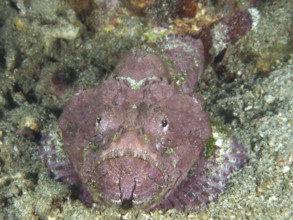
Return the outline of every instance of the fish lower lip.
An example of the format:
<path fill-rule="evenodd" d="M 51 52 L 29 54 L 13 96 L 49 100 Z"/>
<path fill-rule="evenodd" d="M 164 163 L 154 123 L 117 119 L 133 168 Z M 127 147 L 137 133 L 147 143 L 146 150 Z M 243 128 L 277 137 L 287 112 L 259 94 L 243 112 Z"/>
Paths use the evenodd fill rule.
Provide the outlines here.
<path fill-rule="evenodd" d="M 88 168 L 84 173 L 86 178 L 91 181 L 87 183 L 90 189 L 92 188 L 91 193 L 94 194 L 95 189 L 98 189 L 97 193 L 99 193 L 103 198 L 103 200 L 110 201 L 126 207 L 131 206 L 134 204 L 140 204 L 148 202 L 159 194 L 166 185 L 166 181 L 163 171 L 151 157 L 144 152 L 125 150 L 122 152 L 112 151 L 106 154 L 91 168 L 87 167 Z"/>

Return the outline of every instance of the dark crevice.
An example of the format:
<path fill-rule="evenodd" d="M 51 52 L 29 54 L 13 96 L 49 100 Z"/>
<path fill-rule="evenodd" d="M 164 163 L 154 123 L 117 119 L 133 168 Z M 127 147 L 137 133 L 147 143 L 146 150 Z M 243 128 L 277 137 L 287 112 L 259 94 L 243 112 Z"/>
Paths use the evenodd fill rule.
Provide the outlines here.
<path fill-rule="evenodd" d="M 216 64 L 220 63 L 224 58 L 226 53 L 227 49 L 225 49 L 221 51 L 214 59 L 213 63 Z"/>
<path fill-rule="evenodd" d="M 3 111 L 0 110 L 0 121 L 4 116 L 4 115 Z M 1 164 L 1 163 L 0 162 L 0 164 Z"/>
<path fill-rule="evenodd" d="M 52 77 L 51 80 L 55 87 L 61 87 L 72 86 L 73 84 L 77 79 L 77 73 L 74 69 L 70 67 L 65 67 L 67 68 L 60 69 L 54 72 Z"/>
<path fill-rule="evenodd" d="M 6 65 L 5 52 L 4 48 L 1 48 L 1 45 L 0 48 L 0 70 L 5 71 L 6 69 Z"/>
<path fill-rule="evenodd" d="M 233 110 L 229 110 L 223 109 L 221 110 L 219 110 L 219 114 L 224 120 L 224 124 L 230 124 L 235 120 L 239 120 L 239 118 L 234 116 L 233 114 Z"/>
<path fill-rule="evenodd" d="M 35 91 L 32 89 L 31 89 L 27 92 L 25 93 L 23 90 L 23 89 L 19 83 L 16 83 L 13 88 L 13 92 L 15 93 L 20 92 L 24 95 L 26 99 L 30 104 L 35 103 L 37 103 L 38 100 L 35 94 Z"/>
<path fill-rule="evenodd" d="M 26 128 L 23 128 L 17 131 L 17 135 L 22 136 L 24 138 L 33 142 L 38 142 L 41 138 L 41 133 L 33 130 L 29 128 L 25 127 Z"/>
<path fill-rule="evenodd" d="M 12 109 L 18 107 L 18 104 L 14 101 L 10 91 L 9 90 L 6 94 L 6 98 L 8 105 L 7 103 L 7 108 L 10 109 Z"/>
<path fill-rule="evenodd" d="M 59 61 L 59 60 L 53 57 L 47 56 L 47 60 L 53 63 L 58 63 Z"/>
<path fill-rule="evenodd" d="M 30 90 L 25 96 L 27 101 L 31 104 L 33 103 L 37 103 L 37 99 L 38 100 L 36 96 L 34 91 L 32 90 Z"/>
<path fill-rule="evenodd" d="M 29 172 L 31 173 L 27 173 L 26 176 L 27 178 L 31 180 L 34 184 L 37 184 L 39 179 L 38 173 L 37 173 Z"/>
<path fill-rule="evenodd" d="M 10 0 L 9 3 L 10 7 L 12 8 L 19 13 L 20 11 L 20 10 L 17 5 L 17 2 L 13 1 Z"/>
<path fill-rule="evenodd" d="M 51 109 L 51 113 L 57 118 L 59 118 L 63 111 L 63 109 L 57 108 L 53 108 L 55 109 Z"/>

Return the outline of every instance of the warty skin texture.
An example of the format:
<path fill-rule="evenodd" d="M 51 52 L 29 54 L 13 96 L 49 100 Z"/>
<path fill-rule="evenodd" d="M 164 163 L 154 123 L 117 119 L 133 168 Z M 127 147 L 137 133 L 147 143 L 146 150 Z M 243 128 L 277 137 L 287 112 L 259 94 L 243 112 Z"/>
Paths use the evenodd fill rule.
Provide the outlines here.
<path fill-rule="evenodd" d="M 254 16 L 249 10 L 243 14 L 239 14 L 223 20 L 219 25 L 219 32 L 216 27 L 207 34 L 201 37 L 204 41 L 187 36 L 169 36 L 157 44 L 155 48 L 134 49 L 128 53 L 123 55 L 117 65 L 112 76 L 105 80 L 99 87 L 86 90 L 79 90 L 65 107 L 59 119 L 59 125 L 62 131 L 63 149 L 56 148 L 51 140 L 52 135 L 44 136 L 42 143 L 42 154 L 49 169 L 59 179 L 78 186 L 80 190 L 80 198 L 87 204 L 98 203 L 108 205 L 117 205 L 125 208 L 136 207 L 147 211 L 157 209 L 167 210 L 173 208 L 180 210 L 197 210 L 202 207 L 222 193 L 232 172 L 241 168 L 248 159 L 247 150 L 243 144 L 235 139 L 225 140 L 227 148 L 215 145 L 213 150 L 207 158 L 205 153 L 206 149 L 205 143 L 211 138 L 212 131 L 208 115 L 202 108 L 200 97 L 192 92 L 206 65 L 205 58 L 211 59 L 206 55 L 209 51 L 216 52 L 225 46 L 230 41 L 234 41 L 244 35 L 252 28 L 256 26 L 254 18 L 258 17 L 254 9 Z M 237 26 L 231 21 L 236 17 L 243 23 L 238 35 L 233 38 L 228 33 L 237 33 Z M 213 41 L 218 43 L 209 44 Z"/>
<path fill-rule="evenodd" d="M 77 174 L 82 181 L 83 186 L 89 191 L 94 202 L 101 200 L 122 205 L 129 203 L 147 208 L 152 207 L 160 197 L 170 195 L 187 175 L 192 166 L 198 161 L 204 148 L 204 142 L 211 136 L 211 129 L 208 116 L 203 110 L 198 97 L 183 93 L 180 87 L 173 83 L 163 59 L 155 54 L 142 51 L 133 51 L 126 55 L 117 66 L 115 78 L 110 78 L 103 82 L 100 87 L 78 92 L 64 109 L 59 121 L 63 135 L 64 147 Z"/>

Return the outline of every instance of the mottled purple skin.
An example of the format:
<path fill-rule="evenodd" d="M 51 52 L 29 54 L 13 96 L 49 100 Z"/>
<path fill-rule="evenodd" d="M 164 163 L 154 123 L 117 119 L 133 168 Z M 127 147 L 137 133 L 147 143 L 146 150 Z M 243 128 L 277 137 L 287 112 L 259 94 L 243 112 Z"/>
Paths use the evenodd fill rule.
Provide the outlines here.
<path fill-rule="evenodd" d="M 100 87 L 78 92 L 64 110 L 59 120 L 59 124 L 63 134 L 64 149 L 69 156 L 72 165 L 81 180 L 83 185 L 89 192 L 94 202 L 103 201 L 107 203 L 115 203 L 123 205 L 128 203 L 145 208 L 151 207 L 159 201 L 162 196 L 169 196 L 186 177 L 190 169 L 199 159 L 204 149 L 204 143 L 211 135 L 211 129 L 208 116 L 203 110 L 199 100 L 196 96 L 191 96 L 181 91 L 181 87 L 171 82 L 168 68 L 165 64 L 164 58 L 160 57 L 156 54 L 143 51 L 133 51 L 126 55 L 118 64 L 115 70 L 116 76 L 103 82 Z M 194 51 L 190 49 L 189 57 L 184 54 L 186 59 L 193 60 L 200 56 Z M 198 59 L 199 64 L 204 62 Z M 198 40 L 194 40 L 196 45 Z"/>
<path fill-rule="evenodd" d="M 202 109 L 200 97 L 192 92 L 206 65 L 204 55 L 206 51 L 201 40 L 186 36 L 172 36 L 159 43 L 156 48 L 140 49 L 133 50 L 122 57 L 114 70 L 114 75 L 102 83 L 99 87 L 86 90 L 80 90 L 64 108 L 63 112 L 59 119 L 59 125 L 62 132 L 64 149 L 56 149 L 49 136 L 45 137 L 42 142 L 43 147 L 41 152 L 49 169 L 60 179 L 68 183 L 77 185 L 81 191 L 80 197 L 88 204 L 99 203 L 111 205 L 115 204 L 124 207 L 137 207 L 147 210 L 175 208 L 181 210 L 197 210 L 222 193 L 226 185 L 231 172 L 240 168 L 247 160 L 247 150 L 241 143 L 234 140 L 227 145 L 231 147 L 225 151 L 216 148 L 211 156 L 206 158 L 204 153 L 206 141 L 211 137 L 212 132 L 208 115 Z M 230 22 L 226 18 L 221 25 Z M 64 150 L 64 154 L 59 153 Z"/>

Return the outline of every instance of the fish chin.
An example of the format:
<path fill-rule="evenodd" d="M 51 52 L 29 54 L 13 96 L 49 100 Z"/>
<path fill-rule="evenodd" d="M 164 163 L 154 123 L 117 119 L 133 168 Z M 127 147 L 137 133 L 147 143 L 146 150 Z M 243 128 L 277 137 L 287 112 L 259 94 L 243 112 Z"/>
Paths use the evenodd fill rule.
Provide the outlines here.
<path fill-rule="evenodd" d="M 89 180 L 87 183 L 89 190 L 93 196 L 93 200 L 103 200 L 111 203 L 115 203 L 118 205 L 123 207 L 144 206 L 150 203 L 154 199 L 155 199 L 163 192 L 166 187 L 166 179 L 163 170 L 153 158 L 147 152 L 130 149 L 121 149 L 117 150 L 112 150 L 105 154 L 98 160 L 96 161 L 95 166 L 84 171 L 84 177 Z M 94 198 L 96 194 L 100 198 Z"/>

